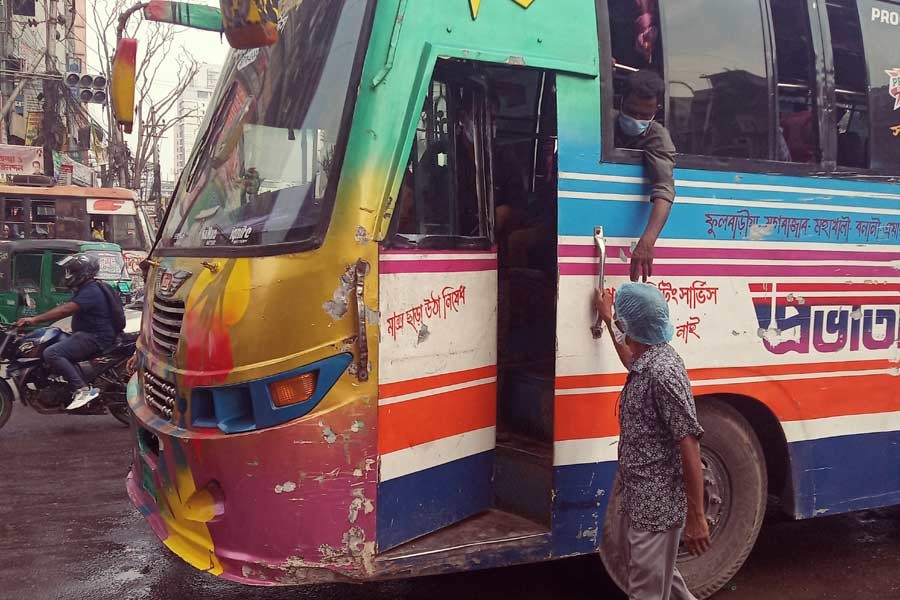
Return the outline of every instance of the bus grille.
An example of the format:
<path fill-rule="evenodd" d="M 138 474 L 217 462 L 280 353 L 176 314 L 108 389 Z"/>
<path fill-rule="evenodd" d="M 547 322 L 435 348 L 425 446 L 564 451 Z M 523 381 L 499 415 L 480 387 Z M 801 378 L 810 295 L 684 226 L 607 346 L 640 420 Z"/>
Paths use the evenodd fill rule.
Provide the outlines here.
<path fill-rule="evenodd" d="M 174 385 L 154 375 L 148 371 L 144 371 L 142 383 L 145 401 L 159 414 L 170 420 L 173 418 L 174 409 L 176 404 L 175 400 L 177 392 Z"/>
<path fill-rule="evenodd" d="M 185 309 L 184 302 L 162 299 L 158 296 L 153 300 L 152 323 L 152 340 L 157 351 L 169 355 L 175 354 L 181 332 Z"/>

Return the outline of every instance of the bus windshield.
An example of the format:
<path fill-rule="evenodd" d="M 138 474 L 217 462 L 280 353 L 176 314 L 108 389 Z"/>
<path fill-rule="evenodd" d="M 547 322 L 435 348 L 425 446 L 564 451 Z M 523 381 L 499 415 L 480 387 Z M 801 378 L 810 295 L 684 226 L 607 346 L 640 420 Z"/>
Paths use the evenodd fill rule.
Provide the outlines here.
<path fill-rule="evenodd" d="M 368 0 L 298 0 L 283 3 L 279 42 L 272 47 L 231 52 L 212 106 L 205 119 L 203 132 L 181 182 L 160 241 L 163 248 L 227 247 L 309 242 L 315 238 L 330 217 L 329 204 L 343 156 L 342 127 L 349 127 L 346 106 Z"/>

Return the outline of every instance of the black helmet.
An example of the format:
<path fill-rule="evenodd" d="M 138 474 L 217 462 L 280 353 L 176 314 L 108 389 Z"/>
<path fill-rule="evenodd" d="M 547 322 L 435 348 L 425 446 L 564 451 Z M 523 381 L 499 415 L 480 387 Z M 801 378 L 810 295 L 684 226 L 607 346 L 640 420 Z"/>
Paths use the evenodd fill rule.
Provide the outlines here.
<path fill-rule="evenodd" d="M 86 253 L 77 253 L 65 257 L 56 264 L 65 268 L 64 278 L 64 282 L 66 286 L 72 289 L 76 289 L 95 278 L 99 272 L 100 265 L 98 259 L 95 255 Z"/>

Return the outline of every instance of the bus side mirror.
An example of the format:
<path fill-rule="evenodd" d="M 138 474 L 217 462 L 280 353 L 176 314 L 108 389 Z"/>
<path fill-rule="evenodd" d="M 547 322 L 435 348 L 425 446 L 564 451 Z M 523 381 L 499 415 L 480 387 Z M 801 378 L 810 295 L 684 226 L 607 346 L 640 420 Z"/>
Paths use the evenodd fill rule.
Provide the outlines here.
<path fill-rule="evenodd" d="M 134 115 L 134 100 L 135 92 L 137 40 L 132 38 L 123 38 L 119 40 L 112 64 L 110 80 L 110 87 L 113 113 L 118 124 L 123 126 L 125 133 L 131 133 Z"/>
<path fill-rule="evenodd" d="M 259 48 L 275 44 L 278 39 L 278 15 L 277 0 L 220 0 L 220 5 L 226 37 L 230 46 L 236 49 L 244 49 Z"/>

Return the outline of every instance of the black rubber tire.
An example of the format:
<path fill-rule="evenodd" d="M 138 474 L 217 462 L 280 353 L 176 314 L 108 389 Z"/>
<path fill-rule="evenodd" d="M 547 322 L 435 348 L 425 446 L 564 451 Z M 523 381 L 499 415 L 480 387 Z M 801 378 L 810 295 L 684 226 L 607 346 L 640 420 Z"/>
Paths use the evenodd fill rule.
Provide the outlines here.
<path fill-rule="evenodd" d="M 11 391 L 5 382 L 0 381 L 0 428 L 2 428 L 8 421 L 12 413 L 14 402 L 14 398 Z"/>
<path fill-rule="evenodd" d="M 730 486 L 730 496 L 720 515 L 720 525 L 715 531 L 710 550 L 699 558 L 679 559 L 678 567 L 693 593 L 701 600 L 709 597 L 730 581 L 744 563 L 754 545 L 765 515 L 767 503 L 767 476 L 764 457 L 759 441 L 749 424 L 735 409 L 723 402 L 712 399 L 704 399 L 697 402 L 698 418 L 705 431 L 701 444 L 701 453 L 706 456 L 713 452 L 725 467 Z M 615 583 L 624 590 L 627 573 L 623 552 L 616 547 L 618 519 L 612 517 L 620 504 L 620 490 L 615 486 L 611 496 L 604 527 L 601 557 L 608 573 Z"/>
<path fill-rule="evenodd" d="M 715 531 L 709 551 L 700 557 L 680 557 L 678 567 L 693 593 L 701 600 L 709 597 L 730 581 L 744 563 L 755 543 L 766 512 L 767 500 L 767 475 L 764 455 L 757 437 L 749 424 L 740 413 L 726 403 L 712 399 L 697 401 L 698 418 L 705 431 L 701 444 L 701 452 L 706 456 L 715 455 L 724 467 L 730 486 L 730 497 L 722 504 L 718 527 Z"/>
<path fill-rule="evenodd" d="M 130 412 L 127 405 L 117 404 L 109 405 L 107 407 L 108 412 L 118 421 L 127 427 L 131 426 Z"/>

